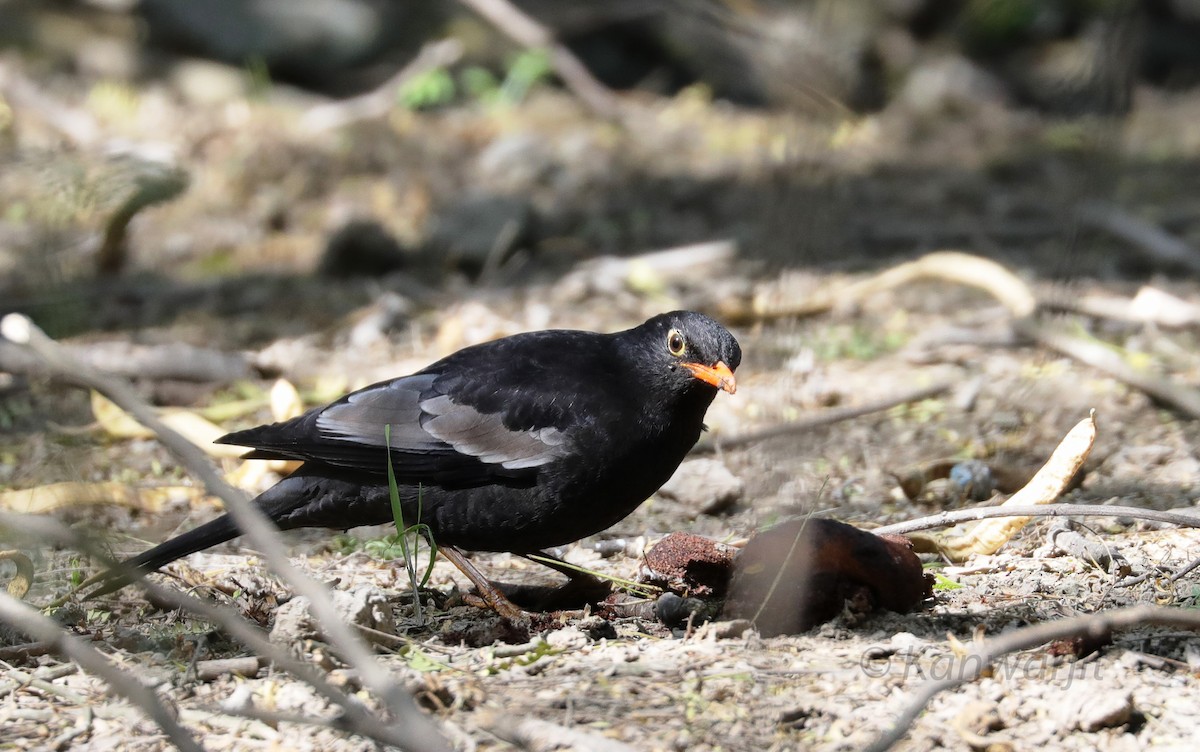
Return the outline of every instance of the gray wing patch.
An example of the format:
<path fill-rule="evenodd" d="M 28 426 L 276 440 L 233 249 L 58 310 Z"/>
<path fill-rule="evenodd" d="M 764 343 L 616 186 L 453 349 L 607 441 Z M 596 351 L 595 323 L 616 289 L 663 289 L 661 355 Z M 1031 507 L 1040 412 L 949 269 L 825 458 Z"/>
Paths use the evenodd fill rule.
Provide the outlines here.
<path fill-rule="evenodd" d="M 421 394 L 431 387 L 437 375 L 423 374 L 392 382 L 384 386 L 351 394 L 345 400 L 327 408 L 318 416 L 316 423 L 319 432 L 328 438 L 381 447 L 385 446 L 384 425 L 390 425 L 390 443 L 393 449 L 427 451 L 435 449 L 441 444 L 421 427 L 422 408 L 420 404 Z"/>
<path fill-rule="evenodd" d="M 561 447 L 565 440 L 563 433 L 554 427 L 514 431 L 505 427 L 499 415 L 482 413 L 469 406 L 456 403 L 447 396 L 443 395 L 421 401 L 418 407 L 430 416 L 422 421 L 422 427 L 428 434 L 452 446 L 461 453 L 471 455 L 486 463 L 498 464 L 507 469 L 521 469 L 538 467 L 561 457 Z"/>

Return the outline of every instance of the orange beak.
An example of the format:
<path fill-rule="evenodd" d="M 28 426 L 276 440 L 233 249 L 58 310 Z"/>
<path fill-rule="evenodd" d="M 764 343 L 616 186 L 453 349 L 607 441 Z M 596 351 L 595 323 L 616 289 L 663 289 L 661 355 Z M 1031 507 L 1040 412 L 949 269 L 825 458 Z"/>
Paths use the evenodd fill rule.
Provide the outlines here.
<path fill-rule="evenodd" d="M 718 361 L 714 366 L 706 366 L 699 363 L 687 362 L 679 363 L 685 368 L 689 370 L 695 378 L 732 394 L 736 393 L 736 380 L 734 374 L 724 362 Z"/>

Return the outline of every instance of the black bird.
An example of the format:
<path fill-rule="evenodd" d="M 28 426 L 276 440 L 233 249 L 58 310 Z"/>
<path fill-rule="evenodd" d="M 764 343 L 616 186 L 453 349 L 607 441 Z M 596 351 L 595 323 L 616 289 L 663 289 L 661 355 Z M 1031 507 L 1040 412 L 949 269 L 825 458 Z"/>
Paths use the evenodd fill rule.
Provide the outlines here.
<path fill-rule="evenodd" d="M 521 334 L 462 349 L 414 374 L 369 386 L 291 420 L 227 434 L 217 442 L 253 448 L 246 458 L 303 460 L 303 466 L 256 498 L 255 504 L 283 530 L 310 527 L 341 529 L 392 522 L 386 465 L 389 447 L 406 522 L 421 518 L 441 551 L 469 577 L 489 604 L 508 617 L 520 612 L 480 575 L 457 549 L 525 554 L 568 543 L 603 530 L 625 517 L 668 480 L 700 436 L 706 410 L 720 389 L 733 394 L 741 350 L 733 335 L 712 319 L 696 312 L 678 311 L 656 316 L 637 327 L 611 335 L 558 329 Z M 130 570 L 147 571 L 241 535 L 228 514 L 159 545 L 101 575 L 107 593 L 128 583 Z"/>

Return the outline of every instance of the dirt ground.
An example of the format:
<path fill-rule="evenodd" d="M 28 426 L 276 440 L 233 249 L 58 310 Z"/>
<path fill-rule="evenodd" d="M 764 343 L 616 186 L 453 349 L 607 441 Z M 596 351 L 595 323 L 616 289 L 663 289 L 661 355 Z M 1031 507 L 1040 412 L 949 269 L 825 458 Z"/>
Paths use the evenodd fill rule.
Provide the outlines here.
<path fill-rule="evenodd" d="M 218 384 L 142 379 L 138 389 L 158 404 L 198 408 L 260 397 L 279 374 L 313 399 L 412 370 L 461 346 L 508 333 L 547 327 L 617 330 L 677 306 L 721 312 L 756 298 L 784 307 L 931 250 L 952 248 L 989 257 L 1021 276 L 1048 306 L 1045 319 L 1188 386 L 1200 383 L 1195 324 L 1176 328 L 1068 313 L 1064 304 L 1094 296 L 1130 298 L 1145 284 L 1200 306 L 1197 279 L 1079 218 L 1089 204 L 1150 221 L 1194 246 L 1200 242 L 1199 96 L 1139 91 L 1135 113 L 1121 121 L 1057 121 L 1006 109 L 928 121 L 893 111 L 837 124 L 729 109 L 690 91 L 668 102 L 638 103 L 625 127 L 596 123 L 565 94 L 543 91 L 516 108 L 459 107 L 425 113 L 402 112 L 335 131 L 309 133 L 299 123 L 316 99 L 285 89 L 199 108 L 163 89 L 74 91 L 63 81 L 55 93 L 81 104 L 108 137 L 168 145 L 189 183 L 180 197 L 140 213 L 129 226 L 127 269 L 97 282 L 86 253 L 102 234 L 101 211 L 76 211 L 59 223 L 6 220 L 7 309 L 22 310 L 64 342 L 184 343 L 248 355 L 254 378 Z M 490 616 L 455 601 L 465 582 L 449 564 L 438 563 L 429 586 L 445 597 L 417 621 L 405 571 L 362 544 L 386 530 L 288 534 L 293 560 L 321 580 L 370 604 L 372 624 L 404 641 L 379 640 L 379 659 L 409 686 L 459 750 L 512 748 L 495 733 L 505 719 L 539 719 L 623 742 L 638 750 L 861 749 L 901 713 L 921 683 L 963 670 L 957 645 L 1026 625 L 1140 602 L 1200 606 L 1197 575 L 1118 588 L 1116 576 L 1046 546 L 1049 522 L 1033 522 L 1002 552 L 947 568 L 933 601 L 914 613 L 838 619 L 802 635 L 769 638 L 719 625 L 672 631 L 652 619 L 563 614 L 524 646 L 493 646 Z M 712 437 L 727 438 L 949 379 L 954 388 L 937 398 L 716 454 L 743 487 L 735 503 L 718 513 L 658 495 L 612 529 L 561 551 L 572 562 L 625 578 L 637 577 L 640 552 L 662 534 L 682 530 L 733 541 L 786 518 L 814 513 L 869 527 L 970 504 L 939 482 L 913 500 L 899 493 L 895 476 L 942 457 L 981 458 L 1001 468 L 1037 468 L 1074 423 L 1096 409 L 1100 437 L 1070 502 L 1195 510 L 1198 425 L 1127 384 L 1043 347 L 1012 340 L 1008 313 L 985 293 L 944 282 L 919 282 L 822 315 L 743 321 L 733 327 L 745 354 L 736 395 L 719 395 L 707 417 Z M 1199 649 L 1192 633 L 1146 628 L 1118 634 L 1114 644 L 1077 661 L 1051 657 L 1044 647 L 1006 658 L 989 676 L 934 698 L 900 749 L 1194 749 L 1200 738 Z M 251 678 L 198 679 L 192 662 L 245 654 L 222 633 L 180 612 L 158 609 L 134 588 L 73 608 L 72 630 L 161 693 L 207 749 L 371 749 L 372 743 L 323 726 L 244 720 L 220 712 L 243 706 L 321 720 L 333 712 L 309 687 L 266 666 Z M 95 429 L 86 393 L 17 376 L 0 390 L 0 491 L 64 481 L 116 481 L 142 488 L 195 484 L 155 440 L 116 440 Z M 54 655 L 10 655 L 9 667 L 50 677 L 41 684 L 0 678 L 0 745 L 7 749 L 164 749 L 164 736 L 141 714 Z M 230 604 L 268 629 L 291 594 L 237 542 L 168 567 L 166 583 Z M 0 189 L 25 198 L 26 216 L 39 217 L 39 196 L 61 196 L 61 173 L 103 195 L 113 163 L 94 149 L 57 149 L 50 129 L 27 125 Z M 126 554 L 215 516 L 213 500 L 179 495 L 153 509 L 76 501 L 52 513 Z M 1200 553 L 1196 532 L 1120 518 L 1089 518 L 1081 531 L 1126 557 L 1132 574 L 1178 569 Z M 602 274 L 594 260 L 728 238 L 736 256 L 712 266 Z M 69 551 L 23 545 L 38 569 L 29 603 L 51 602 L 95 566 Z M 390 271 L 355 277 L 317 271 L 338 233 L 362 256 L 381 235 L 398 256 Z M 544 581 L 551 576 L 509 555 L 480 555 L 476 560 L 495 580 Z M 316 636 L 288 646 L 352 687 L 357 680 Z M 516 225 L 516 240 L 450 248 L 429 238 Z M 228 429 L 271 419 L 263 406 L 222 423 Z"/>

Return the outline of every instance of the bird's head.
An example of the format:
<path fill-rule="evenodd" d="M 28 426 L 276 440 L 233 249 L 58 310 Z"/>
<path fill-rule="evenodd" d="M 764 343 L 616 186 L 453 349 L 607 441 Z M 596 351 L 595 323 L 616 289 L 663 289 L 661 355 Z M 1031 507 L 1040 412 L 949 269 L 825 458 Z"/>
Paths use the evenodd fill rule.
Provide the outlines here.
<path fill-rule="evenodd" d="M 697 389 L 723 390 L 732 394 L 736 391 L 736 381 L 733 371 L 740 365 L 741 351 L 739 344 L 729 331 L 708 316 L 690 311 L 675 311 L 653 317 L 641 325 L 625 333 L 642 354 L 638 360 L 640 367 L 651 369 L 643 377 L 665 385 L 673 392 L 692 392 Z"/>

